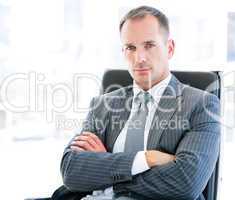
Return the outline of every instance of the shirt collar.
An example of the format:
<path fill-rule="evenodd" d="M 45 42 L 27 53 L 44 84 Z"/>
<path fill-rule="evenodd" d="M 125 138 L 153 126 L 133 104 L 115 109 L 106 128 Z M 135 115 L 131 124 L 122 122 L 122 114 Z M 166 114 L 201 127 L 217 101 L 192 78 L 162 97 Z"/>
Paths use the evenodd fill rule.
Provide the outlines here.
<path fill-rule="evenodd" d="M 166 88 L 170 81 L 172 76 L 170 72 L 169 75 L 163 80 L 162 81 L 155 85 L 146 92 L 149 92 L 150 93 L 155 101 L 158 101 L 161 97 Z M 145 91 L 141 88 L 140 88 L 138 84 L 134 81 L 133 82 L 133 87 L 134 99 L 141 91 Z"/>

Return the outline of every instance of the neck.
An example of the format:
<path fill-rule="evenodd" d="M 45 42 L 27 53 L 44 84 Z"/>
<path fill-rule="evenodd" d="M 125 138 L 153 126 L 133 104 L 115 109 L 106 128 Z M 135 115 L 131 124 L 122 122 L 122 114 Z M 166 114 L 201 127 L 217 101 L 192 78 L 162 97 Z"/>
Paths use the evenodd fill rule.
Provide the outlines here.
<path fill-rule="evenodd" d="M 141 89 L 142 88 L 145 92 L 146 91 L 150 89 L 156 85 L 158 84 L 169 76 L 170 72 L 168 70 L 166 73 L 162 75 L 159 79 L 155 80 L 150 80 L 145 82 L 141 84 L 137 83 Z"/>

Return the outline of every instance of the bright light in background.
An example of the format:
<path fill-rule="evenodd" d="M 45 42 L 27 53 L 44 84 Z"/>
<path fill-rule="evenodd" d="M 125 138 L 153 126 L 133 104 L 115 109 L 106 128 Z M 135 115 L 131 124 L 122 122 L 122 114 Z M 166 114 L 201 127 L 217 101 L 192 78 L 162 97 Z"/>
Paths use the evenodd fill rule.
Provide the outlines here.
<path fill-rule="evenodd" d="M 40 109 L 52 98 L 60 105 L 66 102 L 62 91 L 51 97 L 53 90 L 59 84 L 64 84 L 70 87 L 73 95 L 77 96 L 77 106 L 87 108 L 91 97 L 99 94 L 99 86 L 96 81 L 100 79 L 107 68 L 125 68 L 126 64 L 122 58 L 118 27 L 120 17 L 131 8 L 142 5 L 144 1 L 108 0 L 97 1 L 90 0 L 0 0 L 0 59 L 1 69 L 0 78 L 2 82 L 10 75 L 17 73 L 23 73 L 28 76 L 30 73 L 41 74 L 45 79 L 36 80 L 35 85 L 38 89 L 35 98 Z M 86 113 L 74 112 L 72 105 L 66 112 L 55 114 L 53 123 L 48 123 L 43 109 L 35 111 L 17 113 L 4 109 L 4 99 L 0 99 L 0 118 L 3 122 L 0 128 L 0 155 L 4 164 L 0 166 L 1 188 L 6 188 L 1 193 L 1 199 L 7 199 L 12 190 L 16 191 L 12 199 L 21 199 L 29 197 L 49 196 L 61 183 L 59 172 L 59 164 L 64 145 L 68 142 L 68 138 L 75 133 L 71 131 L 81 124 L 79 120 L 84 118 Z M 197 70 L 204 71 L 218 70 L 225 71 L 223 90 L 223 98 L 225 115 L 224 120 L 231 122 L 235 112 L 234 106 L 235 100 L 234 92 L 235 76 L 231 75 L 227 76 L 229 70 L 233 70 L 235 58 L 231 57 L 227 60 L 228 49 L 233 49 L 231 44 L 228 48 L 227 42 L 235 42 L 235 35 L 233 16 L 235 12 L 235 1 L 192 1 L 180 0 L 176 1 L 164 0 L 155 1 L 145 0 L 144 4 L 158 7 L 169 16 L 172 35 L 176 42 L 176 53 L 171 63 L 171 70 Z M 234 154 L 235 138 L 233 123 L 231 128 L 224 128 L 223 163 L 221 174 L 223 179 L 221 183 L 221 199 L 229 199 L 233 194 L 232 182 L 235 178 L 232 174 L 235 167 L 231 160 Z M 29 90 L 26 81 L 22 80 L 11 85 L 9 96 L 16 105 L 24 105 Z M 75 73 L 90 74 L 88 79 L 80 79 L 77 83 L 77 87 L 73 87 L 73 78 Z M 14 182 L 9 177 L 8 169 L 11 169 Z M 46 89 L 50 90 L 49 97 L 44 94 Z M 228 20 L 232 25 L 228 29 Z"/>
<path fill-rule="evenodd" d="M 11 27 L 11 31 L 9 36 L 11 49 L 13 55 L 19 57 L 24 57 L 28 59 L 32 58 L 39 60 L 43 55 L 54 51 L 58 51 L 62 46 L 63 39 L 64 21 L 64 12 L 63 0 L 43 0 L 39 1 L 31 0 L 23 0 L 19 1 L 15 0 L 16 1 L 12 1 L 10 21 Z"/>

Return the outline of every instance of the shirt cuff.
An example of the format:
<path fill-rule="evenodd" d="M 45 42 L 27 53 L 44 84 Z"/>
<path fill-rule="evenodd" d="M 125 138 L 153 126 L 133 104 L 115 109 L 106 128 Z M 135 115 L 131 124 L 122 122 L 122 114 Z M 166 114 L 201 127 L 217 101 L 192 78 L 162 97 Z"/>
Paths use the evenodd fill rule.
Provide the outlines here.
<path fill-rule="evenodd" d="M 134 159 L 132 166 L 131 174 L 134 175 L 141 173 L 148 170 L 149 168 L 150 170 L 150 168 L 147 163 L 145 153 L 145 151 L 141 151 L 137 152 L 137 153 Z"/>

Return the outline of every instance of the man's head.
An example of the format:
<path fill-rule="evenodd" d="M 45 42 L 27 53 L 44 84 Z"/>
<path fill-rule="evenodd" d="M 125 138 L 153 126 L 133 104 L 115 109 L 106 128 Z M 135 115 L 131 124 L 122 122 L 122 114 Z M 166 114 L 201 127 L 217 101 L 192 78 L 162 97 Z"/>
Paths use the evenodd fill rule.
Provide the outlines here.
<path fill-rule="evenodd" d="M 131 75 L 135 81 L 139 86 L 145 90 L 150 88 L 162 80 L 166 78 L 169 73 L 169 65 L 168 60 L 173 56 L 174 50 L 174 41 L 169 38 L 169 30 L 168 19 L 163 13 L 158 10 L 154 8 L 145 6 L 141 6 L 128 12 L 120 22 L 120 32 L 121 38 L 123 45 L 123 50 L 124 54 L 129 66 L 129 71 Z"/>

